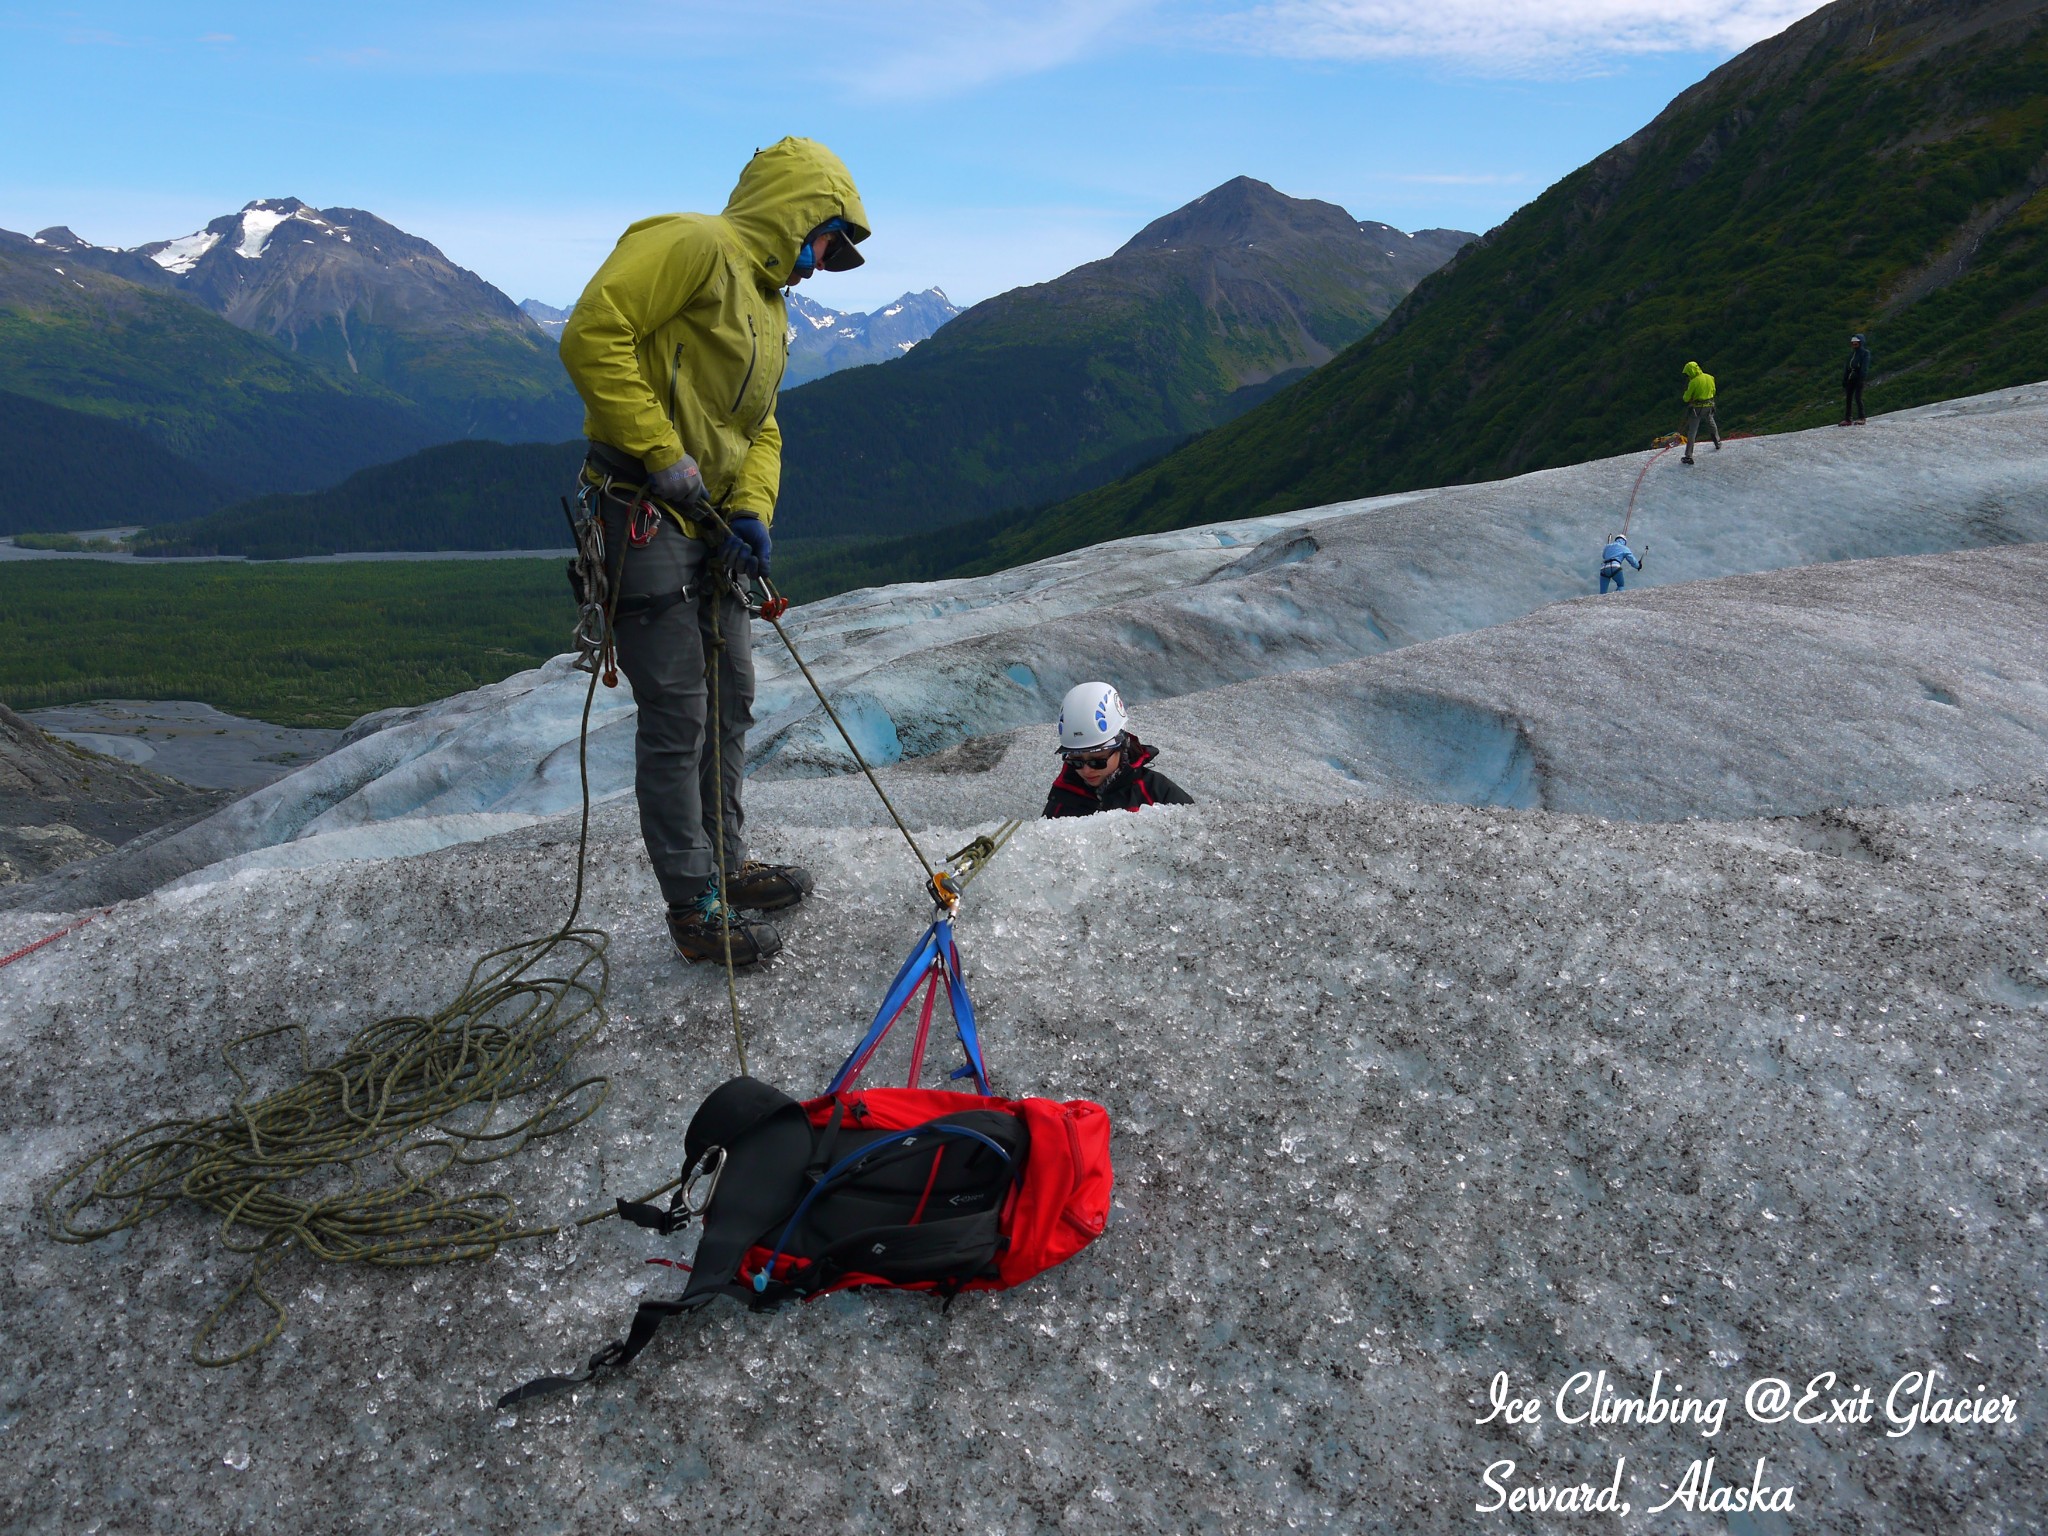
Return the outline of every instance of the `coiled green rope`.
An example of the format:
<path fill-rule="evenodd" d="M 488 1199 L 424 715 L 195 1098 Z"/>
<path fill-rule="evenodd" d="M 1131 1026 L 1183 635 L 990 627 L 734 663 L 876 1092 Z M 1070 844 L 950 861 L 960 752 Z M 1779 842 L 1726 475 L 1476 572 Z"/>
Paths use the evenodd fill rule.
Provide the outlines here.
<path fill-rule="evenodd" d="M 594 673 L 583 707 L 579 760 L 583 789 L 574 899 L 567 920 L 553 934 L 496 949 L 477 960 L 457 996 L 431 1017 L 397 1016 L 368 1025 L 332 1061 L 314 1064 L 302 1024 L 289 1023 L 232 1040 L 221 1053 L 242 1090 L 228 1111 L 207 1119 L 166 1119 L 115 1141 L 68 1170 L 43 1201 L 50 1234 L 60 1242 L 85 1243 L 128 1230 L 186 1199 L 219 1213 L 223 1246 L 251 1256 L 250 1270 L 205 1320 L 190 1344 L 199 1365 L 225 1366 L 258 1354 L 282 1336 L 289 1314 L 264 1284 L 276 1265 L 295 1252 L 330 1261 L 406 1266 L 488 1258 L 509 1241 L 553 1234 L 563 1225 L 522 1225 L 513 1196 L 499 1191 L 442 1192 L 445 1176 L 512 1156 L 531 1143 L 566 1131 L 593 1115 L 608 1097 L 608 1080 L 593 1076 L 563 1085 L 564 1066 L 605 1025 L 608 934 L 577 924 L 584 892 L 590 813 L 586 737 L 597 678 Z M 290 1087 L 254 1100 L 236 1051 L 285 1033 L 298 1036 L 304 1075 Z M 209 1341 L 239 1304 L 252 1297 L 270 1311 L 271 1323 L 259 1339 L 231 1352 L 214 1352 Z M 615 1213 L 608 1209 L 575 1223 L 582 1226 Z"/>

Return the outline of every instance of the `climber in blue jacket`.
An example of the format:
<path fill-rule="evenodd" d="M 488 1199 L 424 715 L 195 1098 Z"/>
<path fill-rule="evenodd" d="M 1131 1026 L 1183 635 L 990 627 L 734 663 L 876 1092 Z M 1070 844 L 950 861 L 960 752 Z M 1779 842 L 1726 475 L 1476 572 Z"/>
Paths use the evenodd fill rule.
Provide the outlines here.
<path fill-rule="evenodd" d="M 1616 591 L 1624 589 L 1624 564 L 1632 566 L 1639 572 L 1642 568 L 1642 561 L 1629 547 L 1625 535 L 1617 532 L 1603 549 L 1599 571 L 1600 584 L 1599 591 L 1602 596 L 1608 591 L 1610 582 Z"/>

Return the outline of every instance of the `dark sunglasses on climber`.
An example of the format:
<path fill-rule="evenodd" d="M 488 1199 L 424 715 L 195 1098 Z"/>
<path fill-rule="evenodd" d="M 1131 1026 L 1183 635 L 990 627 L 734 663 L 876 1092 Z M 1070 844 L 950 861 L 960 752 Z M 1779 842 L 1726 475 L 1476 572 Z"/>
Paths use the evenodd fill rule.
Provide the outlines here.
<path fill-rule="evenodd" d="M 1107 768 L 1115 761 L 1121 750 L 1120 746 L 1105 752 L 1084 755 L 1074 754 L 1066 754 L 1066 762 L 1073 767 L 1094 771 Z"/>

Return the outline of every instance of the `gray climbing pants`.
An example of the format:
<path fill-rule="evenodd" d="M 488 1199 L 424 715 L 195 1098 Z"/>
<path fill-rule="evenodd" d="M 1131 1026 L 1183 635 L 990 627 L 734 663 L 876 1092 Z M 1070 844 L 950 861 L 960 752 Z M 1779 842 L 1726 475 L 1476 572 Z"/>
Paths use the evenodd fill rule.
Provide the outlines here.
<path fill-rule="evenodd" d="M 1688 421 L 1685 433 L 1686 440 L 1684 458 L 1693 458 L 1694 448 L 1703 435 L 1710 436 L 1718 450 L 1721 441 L 1718 429 L 1714 402 L 1709 401 L 1688 406 Z"/>
<path fill-rule="evenodd" d="M 735 873 L 745 858 L 742 772 L 755 692 L 749 616 L 702 541 L 687 537 L 671 520 L 661 518 L 651 543 L 635 548 L 626 540 L 624 510 L 612 505 L 604 518 L 609 549 L 625 548 L 616 634 L 618 661 L 631 686 L 637 709 L 635 786 L 643 838 L 664 898 L 674 906 L 695 900 L 715 879 L 717 824 L 713 807 L 723 804 L 725 819 L 724 867 Z M 717 733 L 713 739 L 707 655 L 717 659 Z M 631 613 L 634 598 L 656 599 L 655 612 Z M 661 605 L 680 591 L 687 597 Z"/>

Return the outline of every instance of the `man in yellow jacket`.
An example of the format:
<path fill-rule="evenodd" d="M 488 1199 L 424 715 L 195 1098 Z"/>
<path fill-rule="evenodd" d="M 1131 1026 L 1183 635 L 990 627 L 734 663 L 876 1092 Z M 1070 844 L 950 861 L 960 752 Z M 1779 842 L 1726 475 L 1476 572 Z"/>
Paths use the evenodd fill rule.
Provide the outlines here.
<path fill-rule="evenodd" d="M 741 915 L 792 906 L 811 890 L 806 871 L 745 860 L 741 775 L 755 689 L 748 614 L 731 578 L 767 573 L 780 475 L 780 437 L 774 409 L 786 359 L 787 311 L 780 291 L 820 269 L 845 271 L 863 262 L 855 246 L 869 235 L 867 216 L 845 164 L 814 140 L 787 138 L 753 155 L 721 215 L 669 214 L 642 220 L 628 229 L 582 293 L 561 335 L 561 358 L 586 407 L 587 477 L 612 491 L 603 497 L 607 551 L 618 573 L 617 653 L 637 701 L 636 787 L 643 837 L 668 908 L 670 934 L 685 959 L 754 963 L 782 947 L 771 923 Z M 712 548 L 710 520 L 689 515 L 713 507 L 731 535 Z M 711 731 L 707 655 L 716 661 L 717 730 Z M 632 510 L 644 494 L 668 509 L 656 518 Z M 726 886 L 716 880 L 721 813 Z"/>
<path fill-rule="evenodd" d="M 1683 401 L 1688 413 L 1685 435 L 1685 452 L 1680 462 L 1689 465 L 1694 463 L 1694 450 L 1703 426 L 1712 437 L 1717 452 L 1721 446 L 1715 411 L 1715 381 L 1712 375 L 1705 373 L 1696 361 L 1687 361 L 1682 372 L 1687 381 Z"/>

